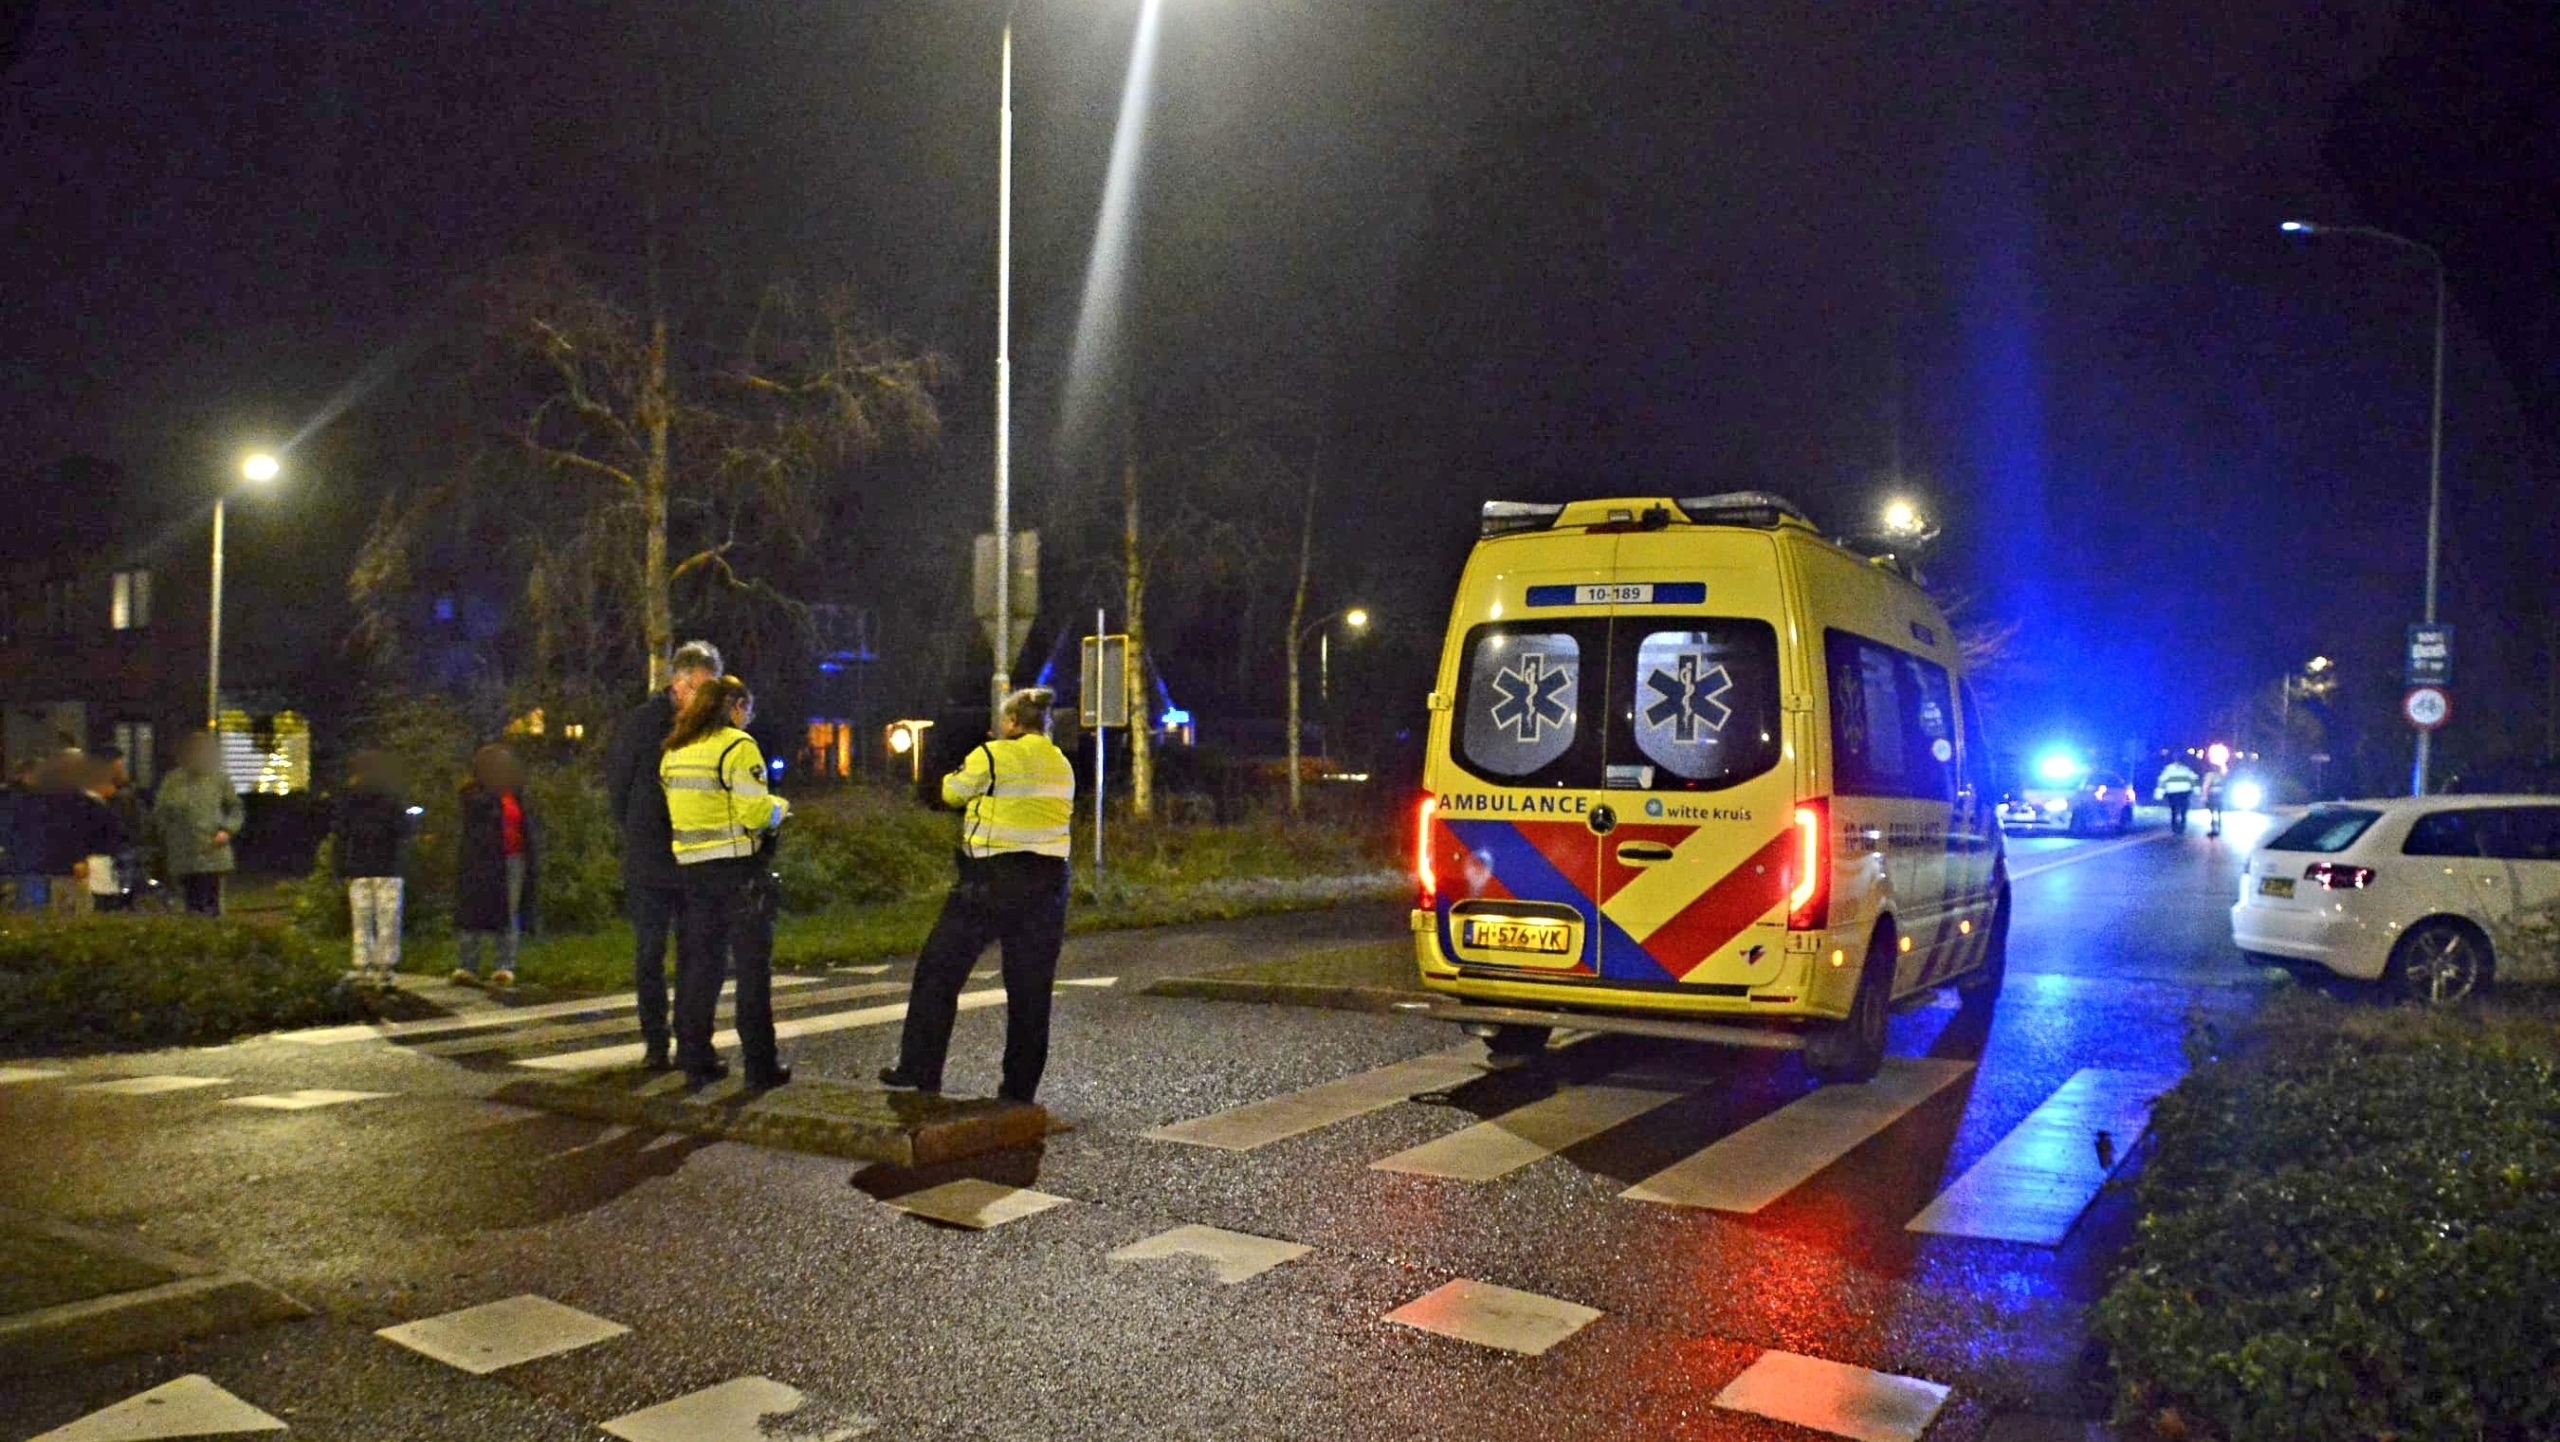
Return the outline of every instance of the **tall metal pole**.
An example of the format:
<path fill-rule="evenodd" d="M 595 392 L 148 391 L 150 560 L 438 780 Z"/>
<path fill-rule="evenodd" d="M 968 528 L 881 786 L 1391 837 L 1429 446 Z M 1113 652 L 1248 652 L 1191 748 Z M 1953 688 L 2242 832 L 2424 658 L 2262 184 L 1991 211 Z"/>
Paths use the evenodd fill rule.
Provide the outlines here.
<path fill-rule="evenodd" d="M 1010 372 L 1009 368 L 1013 121 L 1011 99 L 1013 63 L 1013 11 L 1009 3 L 1002 34 L 1000 76 L 996 350 L 994 363 L 995 389 L 993 508 L 995 566 L 994 597 L 996 616 L 991 695 L 990 734 L 1000 734 L 1002 704 L 1010 689 L 1011 615 L 1011 537 L 1009 463 L 1010 429 Z"/>
<path fill-rule="evenodd" d="M 206 689 L 206 723 L 208 730 L 219 730 L 219 699 L 224 579 L 226 496 L 218 494 L 213 514 L 209 598 L 209 632 Z"/>
<path fill-rule="evenodd" d="M 1100 899 L 1103 872 L 1105 777 L 1107 727 L 1102 703 L 1108 689 L 1101 672 L 1108 652 L 1104 609 L 1097 607 L 1094 652 L 1094 679 L 1098 694 L 1087 703 L 1096 720 L 1094 731 L 1094 872 L 1092 884 L 1094 898 Z"/>
<path fill-rule="evenodd" d="M 2441 489 L 2441 464 L 2446 333 L 2446 273 L 2442 256 L 2431 248 L 2421 247 L 2434 263 L 2436 288 L 2429 487 L 2423 620 L 2432 626 L 2437 620 Z M 2430 783 L 2431 730 L 2419 729 L 2413 765 L 2412 796 L 2425 796 Z"/>

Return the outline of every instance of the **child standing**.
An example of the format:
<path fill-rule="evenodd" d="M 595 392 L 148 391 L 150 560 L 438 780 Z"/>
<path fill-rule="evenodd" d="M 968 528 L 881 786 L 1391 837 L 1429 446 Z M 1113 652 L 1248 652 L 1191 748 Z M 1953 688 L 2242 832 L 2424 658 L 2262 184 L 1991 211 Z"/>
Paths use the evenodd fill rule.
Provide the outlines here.
<path fill-rule="evenodd" d="M 347 884 L 352 928 L 352 964 L 359 984 L 389 987 L 401 956 L 405 847 L 414 831 L 416 810 L 409 806 L 395 761 L 385 753 L 366 749 L 352 757 L 347 785 L 338 800 L 334 831 L 334 861 L 338 876 Z"/>
<path fill-rule="evenodd" d="M 539 830 L 524 796 L 522 764 L 510 749 L 492 743 L 474 754 L 471 779 L 461 788 L 458 844 L 456 925 L 459 932 L 460 966 L 451 977 L 456 983 L 478 985 L 484 980 L 482 960 L 494 948 L 496 966 L 485 974 L 486 984 L 501 988 L 513 985 L 520 935 L 532 925 L 537 890 Z"/>

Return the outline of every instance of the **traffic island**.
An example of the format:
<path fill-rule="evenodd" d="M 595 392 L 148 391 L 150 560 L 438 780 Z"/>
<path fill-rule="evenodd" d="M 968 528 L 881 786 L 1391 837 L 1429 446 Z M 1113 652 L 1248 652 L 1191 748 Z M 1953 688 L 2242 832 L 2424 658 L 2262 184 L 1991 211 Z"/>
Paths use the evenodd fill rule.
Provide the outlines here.
<path fill-rule="evenodd" d="M 497 1101 L 581 1118 L 909 1168 L 927 1166 L 1038 1142 L 1054 1128 L 1041 1106 L 880 1089 L 803 1074 L 787 1086 L 759 1093 L 734 1077 L 696 1089 L 681 1074 L 625 1068 L 511 1083 L 495 1095 Z"/>
<path fill-rule="evenodd" d="M 308 1309 L 252 1279 L 144 1243 L 0 1207 L 0 1377 L 29 1376 L 308 1315 Z"/>
<path fill-rule="evenodd" d="M 1417 1009 L 1430 999 L 1421 989 L 1411 940 L 1401 940 L 1321 948 L 1197 975 L 1162 978 L 1143 988 L 1143 995 L 1375 1012 Z"/>

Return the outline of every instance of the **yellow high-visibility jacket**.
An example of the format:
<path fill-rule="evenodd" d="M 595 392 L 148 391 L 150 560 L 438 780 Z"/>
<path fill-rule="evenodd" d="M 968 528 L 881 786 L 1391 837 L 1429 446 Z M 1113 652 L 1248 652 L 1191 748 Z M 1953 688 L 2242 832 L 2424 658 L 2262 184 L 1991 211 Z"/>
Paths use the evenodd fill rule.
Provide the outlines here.
<path fill-rule="evenodd" d="M 961 767 L 942 778 L 942 794 L 946 805 L 965 806 L 962 838 L 965 855 L 981 858 L 1010 853 L 1028 853 L 1065 859 L 1071 853 L 1069 832 L 1075 789 L 1074 775 L 1066 756 L 1044 735 L 1027 735 L 983 744 L 972 750 Z"/>
<path fill-rule="evenodd" d="M 788 802 L 768 791 L 764 758 L 748 732 L 725 726 L 680 749 L 662 754 L 658 772 L 667 797 L 674 858 L 680 865 L 754 855 L 763 834 L 779 824 L 788 813 Z"/>

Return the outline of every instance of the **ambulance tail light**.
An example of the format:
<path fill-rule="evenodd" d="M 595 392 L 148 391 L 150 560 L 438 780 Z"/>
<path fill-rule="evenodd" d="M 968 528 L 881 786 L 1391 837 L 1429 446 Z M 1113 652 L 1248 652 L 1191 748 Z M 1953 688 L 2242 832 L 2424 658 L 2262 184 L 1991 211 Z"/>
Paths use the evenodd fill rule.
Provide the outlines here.
<path fill-rule="evenodd" d="M 1787 884 L 1788 929 L 1802 931 L 1821 930 L 1827 928 L 1831 885 L 1831 862 L 1828 841 L 1828 802 L 1818 799 L 1803 803 L 1794 808 L 1789 859 L 1782 875 Z"/>
<path fill-rule="evenodd" d="M 1436 907 L 1437 882 L 1433 861 L 1433 824 L 1438 802 L 1436 797 L 1426 793 L 1418 803 L 1414 863 L 1417 908 L 1428 910 Z"/>

